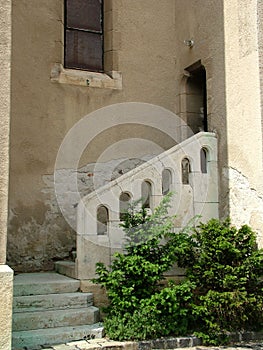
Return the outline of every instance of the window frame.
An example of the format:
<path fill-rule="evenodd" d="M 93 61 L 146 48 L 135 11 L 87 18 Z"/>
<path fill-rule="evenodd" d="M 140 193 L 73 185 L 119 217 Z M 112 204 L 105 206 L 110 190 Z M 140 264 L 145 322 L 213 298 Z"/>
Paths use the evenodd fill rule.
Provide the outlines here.
<path fill-rule="evenodd" d="M 103 73 L 89 70 L 66 68 L 64 60 L 65 38 L 64 34 L 65 26 L 64 20 L 65 18 L 65 0 L 61 0 L 61 11 L 57 20 L 60 25 L 60 31 L 57 32 L 58 36 L 55 42 L 58 46 L 60 50 L 60 54 L 59 59 L 52 63 L 50 74 L 50 81 L 54 83 L 77 86 L 94 89 L 119 90 L 123 90 L 122 77 L 122 73 L 119 69 L 119 51 L 121 48 L 121 32 L 118 31 L 118 6 L 116 6 L 117 2 L 113 2 L 113 0 L 108 0 L 103 2 L 104 36 L 104 55 L 103 59 L 104 69 Z"/>

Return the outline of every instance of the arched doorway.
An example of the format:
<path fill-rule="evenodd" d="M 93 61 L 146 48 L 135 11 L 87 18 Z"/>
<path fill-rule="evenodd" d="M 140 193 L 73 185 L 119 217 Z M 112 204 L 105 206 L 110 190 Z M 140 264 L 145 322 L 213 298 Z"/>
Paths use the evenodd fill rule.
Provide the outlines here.
<path fill-rule="evenodd" d="M 194 64 L 186 68 L 185 71 L 187 75 L 186 86 L 185 85 L 186 93 L 186 107 L 187 125 L 192 129 L 193 133 L 197 133 L 201 131 L 208 131 L 207 112 L 207 97 L 206 76 L 206 72 L 205 68 L 201 63 L 201 61 L 199 61 Z"/>

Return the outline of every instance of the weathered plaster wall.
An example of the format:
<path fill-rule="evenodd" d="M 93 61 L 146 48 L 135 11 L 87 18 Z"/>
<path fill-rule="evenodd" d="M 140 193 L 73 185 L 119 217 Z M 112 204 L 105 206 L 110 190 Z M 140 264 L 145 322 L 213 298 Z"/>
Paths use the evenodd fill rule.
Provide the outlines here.
<path fill-rule="evenodd" d="M 10 110 L 10 70 L 11 48 L 11 0 L 0 0 L 0 58 L 1 66 L 0 70 L 1 74 L 0 93 L 0 210 L 0 294 L 1 295 L 0 302 L 0 350 L 6 350 L 11 349 L 11 336 L 12 314 L 13 271 L 6 265 L 6 249 L 7 227 L 8 192 L 9 160 L 9 132 Z"/>
<path fill-rule="evenodd" d="M 261 106 L 262 105 L 263 101 L 263 20 L 262 22 L 263 14 L 263 2 L 262 0 L 258 0 L 257 3 L 257 16 L 258 36 L 258 45 L 259 61 L 260 81 Z M 261 107 L 261 112 L 262 128 L 263 130 L 263 112 Z M 262 145 L 262 151 L 263 149 L 263 143 Z"/>
<path fill-rule="evenodd" d="M 260 88 L 258 45 L 257 8 L 257 1 L 253 0 L 248 2 L 244 0 L 225 0 L 224 5 L 225 29 L 225 65 L 226 97 L 227 131 L 228 153 L 228 165 L 224 170 L 223 176 L 229 179 L 229 212 L 235 223 L 239 224 L 244 223 L 250 224 L 259 232 L 259 240 L 262 245 L 262 236 L 263 232 L 262 225 L 263 220 L 262 209 L 263 182 L 262 171 L 262 136 L 261 113 Z"/>
<path fill-rule="evenodd" d="M 9 160 L 9 132 L 10 110 L 10 70 L 11 48 L 11 1 L 0 1 L 0 34 L 1 32 L 0 49 L 1 75 L 0 94 L 0 172 L 0 209 L 1 207 L 0 216 L 0 264 L 5 264 L 6 260 L 6 248 L 7 226 L 8 184 Z"/>
<path fill-rule="evenodd" d="M 259 246 L 263 247 L 263 237 L 262 233 L 263 221 L 263 198 L 255 188 L 251 188 L 251 185 L 248 178 L 247 178 L 240 172 L 234 168 L 230 167 L 226 169 L 224 176 L 229 179 L 229 198 L 231 205 L 231 219 L 236 225 L 240 226 L 246 224 L 250 225 L 254 230 L 258 233 L 257 240 Z"/>
<path fill-rule="evenodd" d="M 262 22 L 263 14 L 263 2 L 262 0 L 258 0 L 257 3 L 257 14 L 258 36 L 258 44 L 259 64 L 259 68 L 260 88 L 260 92 L 261 114 L 261 129 L 263 133 L 263 107 L 262 109 L 263 103 L 263 20 Z M 263 223 L 262 214 L 258 213 L 259 209 L 259 206 L 262 210 L 263 206 L 263 203 L 261 202 L 261 206 L 259 205 L 256 209 L 255 213 L 253 216 L 253 225 L 259 233 L 259 244 L 262 248 L 263 246 L 263 236 L 262 231 Z M 262 155 L 263 153 L 263 137 L 262 139 Z"/>
<path fill-rule="evenodd" d="M 0 342 L 0 350 L 11 350 L 11 340 L 12 318 L 13 294 L 13 270 L 9 266 L 5 265 L 0 265 L 0 293 L 1 297 L 0 302 L 0 335 L 1 333 Z"/>
<path fill-rule="evenodd" d="M 230 165 L 241 171 L 249 180 L 252 187 L 259 191 L 262 191 L 262 134 L 261 123 L 259 69 L 258 49 L 257 40 L 257 0 L 248 1 L 242 0 L 234 1 L 225 1 L 224 16 L 225 14 L 225 55 L 226 91 L 227 97 L 226 101 L 227 117 L 227 134 L 229 146 L 228 151 Z"/>
<path fill-rule="evenodd" d="M 108 65 L 122 73 L 122 90 L 95 88 L 52 82 L 50 78 L 52 67 L 57 63 L 63 63 L 63 0 L 39 0 L 37 6 L 35 0 L 13 0 L 12 108 L 11 137 L 10 211 L 8 252 L 10 263 L 18 270 L 51 269 L 55 259 L 67 258 L 75 245 L 75 234 L 65 222 L 56 204 L 51 184 L 56 156 L 60 145 L 68 130 L 85 115 L 100 108 L 117 102 L 138 101 L 156 104 L 175 111 L 175 77 L 174 66 L 176 59 L 176 51 L 173 43 L 175 35 L 174 0 L 166 0 L 165 5 L 158 1 L 122 0 L 106 1 L 107 12 L 113 23 L 107 24 L 110 33 L 112 27 L 113 40 L 111 49 L 107 55 Z M 108 147 L 121 139 L 130 138 L 132 127 L 113 128 L 93 141 L 80 163 L 80 167 L 92 165 Z M 152 137 L 152 142 L 168 148 L 172 146 L 166 139 L 162 133 L 155 130 Z M 150 134 L 149 130 L 132 130 L 132 137 L 148 138 Z M 103 163 L 115 159 L 103 159 Z M 138 158 L 135 153 L 131 158 Z"/>

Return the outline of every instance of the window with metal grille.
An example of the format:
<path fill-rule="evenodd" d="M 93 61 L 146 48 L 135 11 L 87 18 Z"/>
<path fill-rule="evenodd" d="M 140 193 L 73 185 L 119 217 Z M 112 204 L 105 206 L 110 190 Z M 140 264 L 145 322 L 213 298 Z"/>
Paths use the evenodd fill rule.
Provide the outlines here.
<path fill-rule="evenodd" d="M 65 47 L 64 54 L 64 64 L 65 68 L 81 69 L 100 72 L 103 71 L 103 0 L 65 0 L 65 34 L 64 43 Z"/>

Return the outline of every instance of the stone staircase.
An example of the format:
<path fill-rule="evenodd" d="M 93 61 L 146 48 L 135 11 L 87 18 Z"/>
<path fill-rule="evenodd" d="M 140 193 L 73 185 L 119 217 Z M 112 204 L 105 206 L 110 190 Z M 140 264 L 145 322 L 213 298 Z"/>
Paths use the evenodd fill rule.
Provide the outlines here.
<path fill-rule="evenodd" d="M 99 261 L 110 266 L 115 252 L 122 251 L 125 240 L 124 232 L 120 226 L 122 205 L 126 205 L 130 201 L 135 201 L 145 197 L 144 189 L 146 184 L 148 195 L 148 208 L 151 213 L 168 191 L 175 193 L 170 202 L 171 207 L 168 214 L 172 216 L 177 215 L 174 219 L 174 230 L 179 231 L 194 217 L 199 217 L 202 222 L 218 217 L 218 178 L 217 155 L 217 138 L 215 134 L 210 132 L 199 132 L 135 168 L 88 194 L 81 199 L 77 206 L 76 225 L 77 229 L 76 236 L 76 261 L 58 261 L 55 265 L 56 272 L 85 282 L 96 277 L 95 264 Z M 104 230 L 100 232 L 100 217 L 99 212 L 101 208 L 105 209 L 103 222 Z M 168 272 L 173 275 L 180 276 L 185 272 L 181 269 L 175 268 Z M 128 202 L 123 202 L 122 195 L 130 196 Z"/>
<path fill-rule="evenodd" d="M 218 178 L 217 155 L 217 138 L 215 134 L 210 132 L 199 132 L 171 148 L 97 189 L 83 197 L 77 205 L 77 235 L 76 244 L 77 248 L 75 264 L 71 262 L 67 263 L 58 263 L 56 267 L 59 272 L 67 275 L 71 274 L 81 280 L 90 280 L 96 276 L 95 263 L 99 261 L 110 266 L 115 252 L 122 251 L 125 240 L 124 230 L 120 227 L 122 207 L 131 201 L 135 201 L 142 198 L 147 209 L 151 212 L 158 206 L 164 195 L 168 192 L 174 193 L 170 203 L 169 215 L 174 216 L 174 230 L 179 231 L 194 217 L 201 217 L 200 221 L 205 222 L 212 218 L 218 218 Z M 181 272 L 176 269 L 171 273 L 178 276 Z M 123 196 L 127 197 L 124 202 Z"/>
<path fill-rule="evenodd" d="M 14 283 L 13 316 L 13 324 L 12 349 L 40 349 L 44 346 L 52 345 L 80 339 L 101 338 L 103 335 L 103 328 L 99 323 L 99 309 L 93 306 L 93 297 L 92 293 L 79 293 L 80 281 L 52 272 L 48 273 L 26 273 L 15 276 Z"/>

